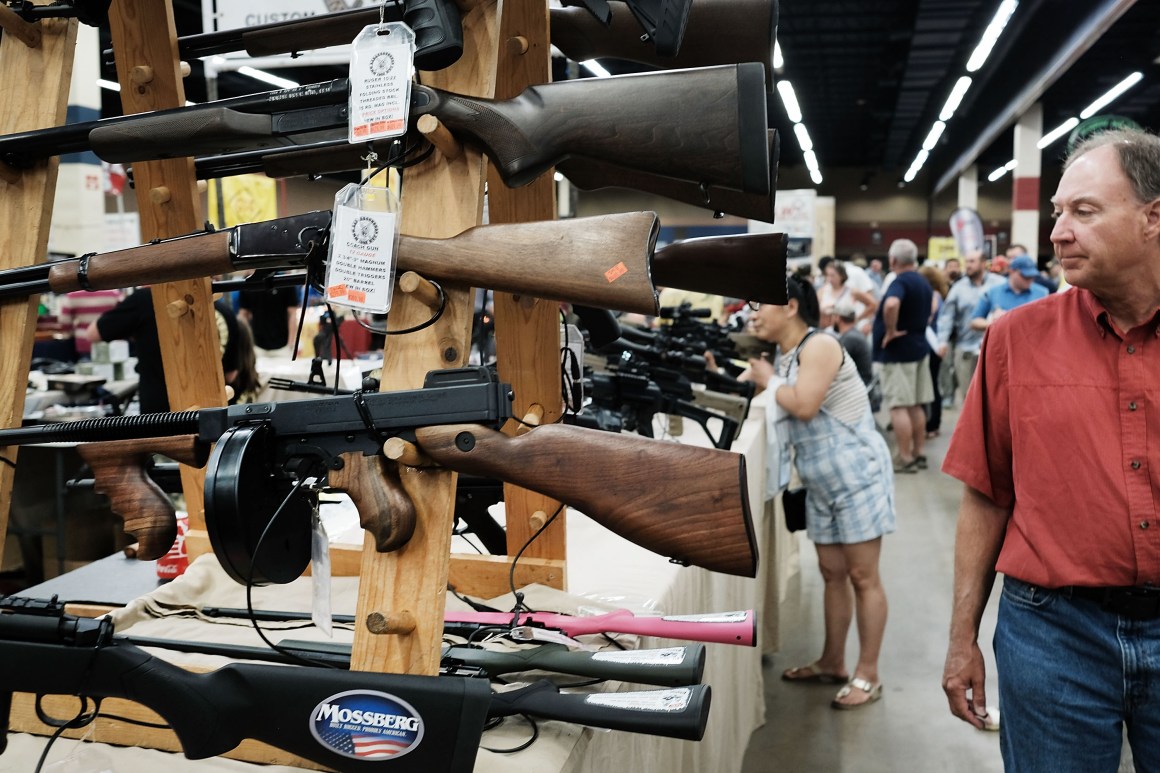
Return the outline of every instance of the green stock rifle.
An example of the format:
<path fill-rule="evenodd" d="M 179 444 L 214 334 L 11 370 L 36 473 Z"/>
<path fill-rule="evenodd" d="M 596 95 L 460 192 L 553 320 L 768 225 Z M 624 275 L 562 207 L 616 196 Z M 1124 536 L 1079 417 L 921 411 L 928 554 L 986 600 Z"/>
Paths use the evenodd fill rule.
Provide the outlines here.
<path fill-rule="evenodd" d="M 380 552 L 406 545 L 415 527 L 416 511 L 401 482 L 399 463 L 383 454 L 386 441 L 411 442 L 432 463 L 457 472 L 501 479 L 567 503 L 628 540 L 677 562 L 735 575 L 755 577 L 758 556 L 748 501 L 745 458 L 737 454 L 554 424 L 542 426 L 512 439 L 497 430 L 511 415 L 511 390 L 484 367 L 430 372 L 422 389 L 121 417 L 0 430 L 0 446 L 54 441 L 79 442 L 78 451 L 93 470 L 97 491 L 109 495 L 113 510 L 126 518 L 125 529 L 137 539 L 142 558 L 160 557 L 171 547 L 176 530 L 171 503 L 140 469 L 145 456 L 157 452 L 194 466 L 204 460 L 207 446 L 214 443 L 205 481 L 206 524 L 212 548 L 230 577 L 243 584 L 292 581 L 304 571 L 310 558 L 312 516 L 322 487 L 349 493 Z"/>
<path fill-rule="evenodd" d="M 467 670 L 492 678 L 532 671 L 542 671 L 607 680 L 671 687 L 699 684 L 704 671 L 705 649 L 702 643 L 656 649 L 602 651 L 598 652 L 572 650 L 564 643 L 544 643 L 521 648 L 499 649 L 445 643 L 442 647 L 440 669 L 443 674 L 455 674 Z M 136 646 L 226 657 L 233 659 L 291 663 L 303 660 L 342 669 L 350 669 L 351 644 L 341 642 L 282 639 L 276 648 L 144 637 L 128 634 L 117 639 Z"/>
<path fill-rule="evenodd" d="M 489 158 L 506 184 L 514 188 L 528 183 L 558 163 L 573 156 L 591 158 L 633 169 L 758 194 L 770 194 L 770 162 L 766 140 L 766 97 L 764 71 L 758 63 L 567 81 L 531 86 L 512 99 L 500 100 L 464 96 L 414 83 L 411 90 L 411 118 L 432 114 L 456 136 L 479 147 Z M 0 136 L 0 160 L 18 168 L 58 154 L 90 150 L 106 161 L 126 163 L 211 153 L 219 154 L 345 139 L 349 81 L 339 80 L 196 105 Z"/>
<path fill-rule="evenodd" d="M 446 240 L 401 235 L 396 263 L 397 272 L 414 271 L 426 278 L 599 307 L 655 315 L 657 294 L 650 279 L 650 261 L 659 228 L 655 214 L 641 212 L 568 220 L 478 226 Z M 308 268 L 316 285 L 321 283 L 331 220 L 330 211 L 316 212 L 162 240 L 115 252 L 88 255 L 80 258 L 0 271 L 0 299 L 48 292 L 111 289 L 209 276 L 238 271 Z"/>
<path fill-rule="evenodd" d="M 202 759 L 226 753 L 246 739 L 258 740 L 335 770 L 468 773 L 473 767 L 486 719 L 520 714 L 698 741 L 703 736 L 710 703 L 709 687 L 702 685 L 620 694 L 565 694 L 545 680 L 521 689 L 493 693 L 485 679 L 386 674 L 314 667 L 234 663 L 209 673 L 190 673 L 114 636 L 111 620 L 80 618 L 65 614 L 57 602 L 11 598 L 0 617 L 0 752 L 5 748 L 13 692 L 81 696 L 90 720 L 98 718 L 102 698 L 132 699 L 158 713 L 176 735 L 187 759 Z M 88 712 L 89 699 L 96 701 L 96 709 Z"/>

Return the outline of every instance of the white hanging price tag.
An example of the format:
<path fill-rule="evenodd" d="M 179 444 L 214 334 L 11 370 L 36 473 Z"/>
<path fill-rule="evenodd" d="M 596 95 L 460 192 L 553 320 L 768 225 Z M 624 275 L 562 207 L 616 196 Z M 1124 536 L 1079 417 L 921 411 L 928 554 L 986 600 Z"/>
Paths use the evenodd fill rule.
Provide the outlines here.
<path fill-rule="evenodd" d="M 327 300 L 332 303 L 372 313 L 386 313 L 391 308 L 396 256 L 399 238 L 397 223 L 399 206 L 391 189 L 350 183 L 336 194 L 332 221 L 325 283 Z"/>
<path fill-rule="evenodd" d="M 400 136 L 406 132 L 410 100 L 410 93 L 415 47 L 415 34 L 404 22 L 367 25 L 354 40 L 349 72 L 350 93 L 349 100 L 349 143 L 360 143 L 375 139 Z"/>

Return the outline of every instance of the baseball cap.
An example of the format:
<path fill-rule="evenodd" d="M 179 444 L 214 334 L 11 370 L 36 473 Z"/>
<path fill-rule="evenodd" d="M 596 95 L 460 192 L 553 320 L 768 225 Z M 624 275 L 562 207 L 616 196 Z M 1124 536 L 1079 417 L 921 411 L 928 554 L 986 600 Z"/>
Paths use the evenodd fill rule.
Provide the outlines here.
<path fill-rule="evenodd" d="M 1011 260 L 1009 266 L 1010 271 L 1017 271 L 1026 278 L 1032 278 L 1038 276 L 1038 270 L 1034 260 L 1026 255 L 1020 255 Z"/>

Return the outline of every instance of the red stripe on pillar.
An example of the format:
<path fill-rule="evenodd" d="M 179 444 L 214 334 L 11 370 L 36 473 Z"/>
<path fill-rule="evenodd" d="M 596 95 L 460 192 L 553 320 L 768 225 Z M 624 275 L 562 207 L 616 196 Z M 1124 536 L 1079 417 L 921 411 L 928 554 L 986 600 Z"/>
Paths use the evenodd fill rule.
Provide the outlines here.
<path fill-rule="evenodd" d="M 1012 198 L 1013 210 L 1039 210 L 1040 178 L 1036 177 L 1014 177 L 1013 182 Z"/>

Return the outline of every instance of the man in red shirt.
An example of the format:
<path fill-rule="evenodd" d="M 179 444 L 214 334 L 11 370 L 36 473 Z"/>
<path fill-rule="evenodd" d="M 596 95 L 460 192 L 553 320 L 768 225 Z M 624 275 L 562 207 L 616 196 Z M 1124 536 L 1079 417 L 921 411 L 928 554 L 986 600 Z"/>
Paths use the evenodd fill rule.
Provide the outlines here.
<path fill-rule="evenodd" d="M 1072 290 L 1014 309 L 987 330 L 978 366 L 942 470 L 966 483 L 959 512 L 955 553 L 954 607 L 943 684 L 953 715 L 982 728 L 986 710 L 984 659 L 977 642 L 980 621 L 997 572 L 1005 574 L 994 642 L 1002 712 L 1001 747 L 1007 771 L 1117 771 L 1125 725 L 1136 761 L 1154 765 L 1160 756 L 1160 415 L 1160 137 L 1138 132 L 1104 132 L 1074 149 L 1052 201 L 1056 222 L 1050 237 Z"/>

